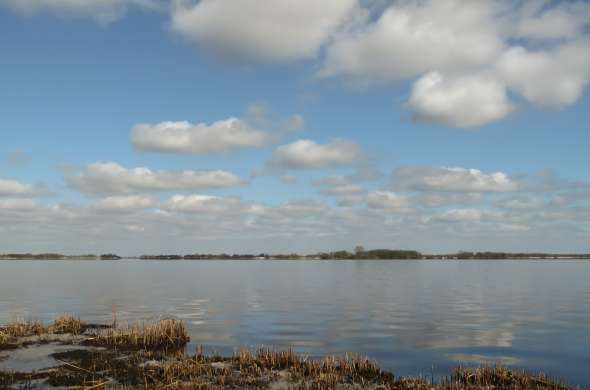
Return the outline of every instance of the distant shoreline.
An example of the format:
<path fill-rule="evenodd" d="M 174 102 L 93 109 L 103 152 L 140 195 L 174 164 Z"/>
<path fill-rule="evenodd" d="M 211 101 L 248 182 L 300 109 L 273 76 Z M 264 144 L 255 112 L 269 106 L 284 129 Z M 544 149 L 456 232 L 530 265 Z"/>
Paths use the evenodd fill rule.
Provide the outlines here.
<path fill-rule="evenodd" d="M 29 257 L 10 257 L 0 256 L 0 261 L 79 261 L 83 262 L 100 261 L 114 261 L 127 260 L 150 261 L 250 261 L 307 261 L 312 262 L 333 261 L 392 261 L 396 260 L 403 261 L 464 261 L 482 260 L 484 261 L 497 260 L 509 260 L 513 261 L 530 260 L 555 260 L 559 261 L 568 260 L 590 260 L 590 256 L 586 255 L 578 256 L 557 256 L 535 257 L 517 257 L 495 258 L 476 257 L 468 258 L 447 257 L 443 258 L 439 257 L 405 258 L 333 258 L 326 259 L 304 257 L 298 258 L 290 258 L 272 257 L 264 258 L 226 257 L 194 259 L 195 258 L 170 258 L 148 257 L 144 258 L 134 257 L 121 257 L 117 259 L 102 259 L 98 257 L 93 258 L 74 256 L 66 256 L 59 258 Z"/>
<path fill-rule="evenodd" d="M 590 259 L 590 253 L 560 253 L 526 252 L 474 251 L 461 251 L 456 253 L 426 254 L 414 250 L 394 249 L 377 249 L 365 250 L 363 246 L 358 246 L 352 251 L 342 250 L 327 252 L 321 252 L 313 254 L 299 254 L 295 253 L 283 254 L 271 254 L 267 253 L 251 254 L 240 253 L 232 254 L 225 253 L 217 254 L 206 253 L 178 254 L 145 254 L 138 256 L 120 256 L 113 253 L 99 254 L 84 254 L 66 255 L 59 253 L 8 253 L 0 254 L 0 260 L 76 260 L 80 261 L 99 260 L 117 260 L 126 259 L 149 260 L 277 260 L 538 260 L 542 259 L 555 260 L 567 260 Z"/>

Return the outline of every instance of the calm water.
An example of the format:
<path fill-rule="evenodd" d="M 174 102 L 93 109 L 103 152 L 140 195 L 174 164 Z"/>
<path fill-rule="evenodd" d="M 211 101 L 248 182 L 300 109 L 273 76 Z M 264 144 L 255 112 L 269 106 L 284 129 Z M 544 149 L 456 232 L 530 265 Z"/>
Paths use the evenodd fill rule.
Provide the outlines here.
<path fill-rule="evenodd" d="M 112 262 L 0 261 L 0 323 L 23 317 L 49 321 L 58 312 L 78 313 L 84 320 L 110 322 L 113 305 L 121 322 L 172 316 L 185 320 L 190 330 L 193 345 L 201 344 L 208 349 L 230 354 L 238 346 L 291 346 L 301 352 L 314 356 L 355 352 L 368 355 L 398 374 L 440 374 L 459 364 L 493 363 L 498 362 L 535 371 L 541 370 L 574 383 L 589 385 L 590 345 L 590 261 L 324 261 L 320 262 L 288 261 L 179 261 L 171 262 L 126 260 Z"/>

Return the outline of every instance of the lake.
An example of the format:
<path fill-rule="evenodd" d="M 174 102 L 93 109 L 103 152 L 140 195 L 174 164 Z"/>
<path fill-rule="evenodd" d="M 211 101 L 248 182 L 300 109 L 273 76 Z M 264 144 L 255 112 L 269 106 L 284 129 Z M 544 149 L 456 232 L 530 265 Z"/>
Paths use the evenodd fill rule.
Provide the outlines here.
<path fill-rule="evenodd" d="M 381 366 L 401 375 L 443 375 L 455 366 L 500 363 L 533 371 L 541 371 L 575 384 L 590 385 L 590 261 L 543 260 L 443 261 L 157 261 L 122 260 L 118 261 L 0 261 L 0 324 L 20 317 L 51 322 L 56 313 L 75 313 L 88 322 L 111 322 L 114 308 L 119 323 L 174 317 L 186 321 L 191 337 L 191 349 L 202 344 L 206 350 L 229 354 L 239 347 L 273 346 L 289 347 L 311 356 L 355 352 L 376 359 Z"/>

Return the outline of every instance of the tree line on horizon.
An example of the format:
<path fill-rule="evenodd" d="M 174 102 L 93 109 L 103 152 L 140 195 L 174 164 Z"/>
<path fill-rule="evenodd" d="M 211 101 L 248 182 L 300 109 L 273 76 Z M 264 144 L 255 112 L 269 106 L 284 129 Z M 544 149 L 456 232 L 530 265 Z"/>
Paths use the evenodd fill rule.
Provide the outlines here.
<path fill-rule="evenodd" d="M 346 260 L 350 259 L 365 260 L 406 259 L 410 260 L 419 259 L 455 259 L 459 260 L 478 259 L 491 259 L 495 260 L 508 259 L 548 259 L 573 258 L 590 259 L 590 254 L 561 254 L 537 252 L 505 252 L 483 251 L 478 252 L 462 251 L 450 254 L 423 254 L 414 250 L 404 250 L 380 249 L 366 250 L 358 245 L 353 251 L 341 250 L 329 252 L 320 252 L 315 254 L 301 255 L 296 253 L 286 254 L 268 254 L 264 253 L 256 254 L 201 254 L 197 253 L 182 255 L 174 254 L 144 255 L 129 258 L 144 260 L 236 260 L 256 260 L 260 259 L 273 260 L 297 260 L 301 259 L 332 260 Z M 0 254 L 0 259 L 28 260 L 118 260 L 124 257 L 111 253 L 99 255 L 89 254 L 72 256 L 55 253 L 32 254 L 28 253 L 20 254 L 13 253 L 9 254 Z"/>

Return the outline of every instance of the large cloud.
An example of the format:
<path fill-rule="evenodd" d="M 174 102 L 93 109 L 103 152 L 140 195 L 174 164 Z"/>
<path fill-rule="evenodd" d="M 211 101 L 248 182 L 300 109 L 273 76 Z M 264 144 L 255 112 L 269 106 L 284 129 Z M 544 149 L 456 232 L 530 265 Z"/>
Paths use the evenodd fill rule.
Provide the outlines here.
<path fill-rule="evenodd" d="M 68 176 L 66 180 L 71 187 L 81 192 L 94 193 L 106 193 L 121 194 L 148 191 L 162 191 L 228 187 L 240 185 L 241 181 L 239 177 L 229 172 L 219 170 L 215 171 L 153 171 L 145 167 L 131 168 L 125 168 L 116 163 L 94 163 L 87 166 L 85 170 L 77 174 Z"/>
<path fill-rule="evenodd" d="M 271 159 L 270 164 L 273 168 L 296 169 L 311 169 L 350 164 L 359 159 L 360 155 L 360 151 L 358 146 L 350 141 L 338 140 L 324 144 L 318 144 L 311 140 L 299 140 L 292 143 L 278 147 L 274 152 Z"/>
<path fill-rule="evenodd" d="M 575 38 L 579 36 L 584 32 L 584 28 L 590 23 L 590 4 L 586 1 L 562 1 L 556 2 L 552 7 L 548 7 L 548 1 L 528 1 L 523 4 L 518 15 L 519 16 L 515 22 L 515 30 L 514 35 L 521 38 L 546 41 L 549 40 Z"/>
<path fill-rule="evenodd" d="M 327 76 L 343 74 L 366 80 L 397 80 L 415 76 L 434 69 L 439 71 L 468 69 L 486 64 L 494 59 L 503 48 L 503 44 L 492 18 L 497 10 L 492 1 L 473 1 L 447 0 L 445 1 L 400 1 L 385 10 L 375 22 L 371 21 L 359 30 L 354 30 L 337 38 L 328 48 L 325 64 L 321 74 Z"/>
<path fill-rule="evenodd" d="M 402 167 L 394 170 L 393 175 L 394 187 L 412 191 L 468 192 L 508 192 L 517 191 L 523 188 L 521 183 L 512 178 L 507 174 L 503 172 L 485 173 L 476 169 L 455 168 L 409 167 Z"/>
<path fill-rule="evenodd" d="M 562 45 L 552 50 L 530 51 L 522 47 L 514 47 L 506 51 L 498 61 L 498 72 L 511 88 L 517 91 L 529 101 L 542 106 L 557 108 L 572 104 L 580 97 L 584 88 L 590 81 L 590 39 Z"/>
<path fill-rule="evenodd" d="M 0 5 L 5 5 L 19 12 L 26 13 L 33 13 L 46 10 L 51 11 L 66 16 L 86 16 L 91 17 L 102 23 L 108 23 L 118 19 L 124 15 L 129 6 L 138 6 L 143 8 L 156 9 L 159 5 L 157 0 L 0 0 Z"/>
<path fill-rule="evenodd" d="M 339 35 L 328 47 L 325 62 L 320 74 L 324 76 L 344 76 L 364 82 L 379 82 L 418 78 L 413 87 L 408 105 L 414 112 L 416 119 L 456 127 L 478 127 L 506 117 L 513 109 L 507 91 L 521 95 L 526 101 L 542 107 L 559 108 L 575 103 L 590 80 L 590 38 L 586 28 L 590 23 L 590 2 L 551 2 L 539 1 L 521 2 L 452 0 L 446 1 L 425 0 L 420 2 L 399 1 L 392 4 L 375 20 L 369 19 L 364 26 Z"/>
<path fill-rule="evenodd" d="M 451 78 L 446 78 L 438 72 L 431 72 L 420 78 L 414 85 L 408 103 L 413 109 L 416 120 L 443 124 L 455 127 L 469 127 L 480 126 L 501 119 L 510 113 L 512 109 L 504 84 L 493 76 L 482 75 L 466 76 Z"/>
<path fill-rule="evenodd" d="M 313 57 L 336 29 L 350 16 L 351 12 L 356 6 L 356 0 L 240 0 L 202 0 L 198 2 L 188 1 L 178 1 L 172 12 L 172 29 L 186 37 L 222 53 L 242 56 L 257 60 L 284 61 Z"/>

